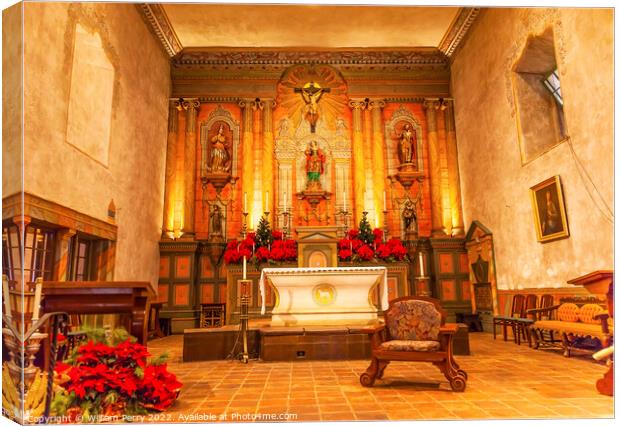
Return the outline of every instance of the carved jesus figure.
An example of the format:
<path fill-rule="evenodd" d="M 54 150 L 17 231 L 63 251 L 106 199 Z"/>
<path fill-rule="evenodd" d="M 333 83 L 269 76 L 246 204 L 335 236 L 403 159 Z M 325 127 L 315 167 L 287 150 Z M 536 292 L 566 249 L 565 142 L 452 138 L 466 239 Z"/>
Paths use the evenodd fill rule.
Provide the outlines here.
<path fill-rule="evenodd" d="M 303 88 L 296 88 L 295 92 L 301 94 L 302 98 L 306 104 L 306 111 L 304 115 L 305 119 L 310 123 L 311 129 L 311 133 L 315 133 L 316 126 L 319 116 L 318 103 L 325 92 L 330 92 L 330 88 L 322 88 L 318 83 L 312 82 L 304 84 Z"/>

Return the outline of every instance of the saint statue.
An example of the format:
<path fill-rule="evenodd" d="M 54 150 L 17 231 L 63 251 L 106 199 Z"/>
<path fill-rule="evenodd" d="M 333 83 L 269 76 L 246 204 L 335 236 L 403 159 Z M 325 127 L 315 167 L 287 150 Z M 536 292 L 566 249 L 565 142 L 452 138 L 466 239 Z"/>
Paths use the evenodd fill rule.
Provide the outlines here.
<path fill-rule="evenodd" d="M 301 94 L 303 100 L 306 104 L 306 108 L 304 116 L 306 120 L 310 123 L 311 129 L 311 133 L 315 133 L 316 124 L 319 116 L 318 103 L 325 92 L 330 92 L 330 88 L 322 88 L 317 82 L 309 82 L 304 85 L 303 88 L 295 88 L 295 92 Z"/>
<path fill-rule="evenodd" d="M 213 210 L 210 216 L 211 220 L 211 228 L 210 236 L 222 236 L 222 214 L 219 206 L 217 204 L 213 206 Z"/>
<path fill-rule="evenodd" d="M 223 125 L 220 125 L 218 132 L 211 140 L 212 144 L 210 163 L 211 172 L 216 173 L 228 173 L 230 170 L 230 156 L 227 149 L 226 138 L 223 133 Z"/>
<path fill-rule="evenodd" d="M 324 171 L 325 156 L 321 149 L 318 146 L 317 142 L 313 140 L 305 152 L 306 160 L 307 183 L 306 188 L 310 190 L 321 190 L 320 177 Z"/>
<path fill-rule="evenodd" d="M 411 126 L 408 123 L 404 125 L 403 130 L 399 138 L 399 160 L 401 164 L 408 164 L 413 163 L 414 156 L 414 152 L 416 140 L 415 133 L 411 130 Z"/>
<path fill-rule="evenodd" d="M 409 199 L 407 199 L 404 204 L 402 214 L 405 232 L 416 232 L 416 225 L 417 217 L 415 208 L 415 204 Z"/>

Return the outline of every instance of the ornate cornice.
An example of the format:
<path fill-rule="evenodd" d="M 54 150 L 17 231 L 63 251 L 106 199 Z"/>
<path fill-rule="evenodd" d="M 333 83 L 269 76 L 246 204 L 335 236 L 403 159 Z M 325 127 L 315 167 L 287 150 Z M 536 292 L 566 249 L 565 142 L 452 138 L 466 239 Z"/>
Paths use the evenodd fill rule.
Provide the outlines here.
<path fill-rule="evenodd" d="M 162 5 L 155 3 L 138 3 L 136 6 L 155 35 L 159 40 L 170 57 L 172 57 L 179 53 L 183 48 L 181 43 L 172 26 Z"/>
<path fill-rule="evenodd" d="M 451 25 L 438 46 L 439 50 L 444 53 L 447 57 L 451 57 L 465 36 L 468 30 L 477 16 L 481 8 L 461 8 Z"/>
<path fill-rule="evenodd" d="M 185 48 L 178 56 L 173 59 L 173 64 L 177 66 L 200 65 L 237 65 L 242 64 L 246 65 L 259 64 L 263 65 L 282 64 L 288 65 L 295 64 L 313 64 L 317 63 L 333 65 L 350 64 L 405 64 L 428 65 L 446 65 L 448 61 L 446 56 L 440 51 L 434 48 L 398 49 L 385 50 L 381 49 L 364 49 L 350 50 L 344 49 L 322 50 L 293 50 L 294 48 L 266 50 L 262 49 L 233 49 L 221 50 L 202 48 Z"/>
<path fill-rule="evenodd" d="M 115 241 L 117 240 L 117 225 L 93 217 L 53 202 L 28 193 L 18 193 L 3 199 L 2 214 L 3 220 L 11 219 L 22 215 L 61 228 L 74 229 L 95 236 Z"/>

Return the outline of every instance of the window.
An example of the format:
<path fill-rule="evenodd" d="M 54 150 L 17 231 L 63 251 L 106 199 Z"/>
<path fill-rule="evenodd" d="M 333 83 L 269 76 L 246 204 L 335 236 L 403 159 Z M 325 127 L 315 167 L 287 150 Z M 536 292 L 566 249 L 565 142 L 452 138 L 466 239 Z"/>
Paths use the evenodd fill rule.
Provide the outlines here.
<path fill-rule="evenodd" d="M 72 237 L 69 247 L 69 254 L 68 259 L 69 263 L 67 280 L 72 281 L 88 281 L 93 279 L 95 275 L 93 264 L 95 264 L 93 257 L 93 253 L 94 241 L 86 238 L 81 234 L 77 234 Z"/>
<path fill-rule="evenodd" d="M 10 280 L 22 281 L 22 259 L 23 261 L 23 273 L 26 282 L 34 282 L 36 278 L 41 277 L 45 280 L 50 280 L 52 277 L 55 237 L 55 231 L 47 228 L 32 224 L 27 226 L 25 232 L 23 254 L 21 248 L 21 244 L 19 230 L 16 225 L 11 224 L 3 227 L 3 274 L 6 274 Z"/>
<path fill-rule="evenodd" d="M 567 133 L 559 75 L 555 56 L 554 37 L 552 29 L 547 29 L 543 34 L 529 38 L 521 55 L 513 67 L 512 80 L 514 91 L 515 106 L 517 113 L 517 127 L 522 164 L 527 164 L 567 139 Z"/>
<path fill-rule="evenodd" d="M 552 94 L 560 106 L 563 106 L 563 100 L 561 95 L 560 82 L 558 74 L 557 69 L 556 69 L 543 80 L 545 86 Z"/>

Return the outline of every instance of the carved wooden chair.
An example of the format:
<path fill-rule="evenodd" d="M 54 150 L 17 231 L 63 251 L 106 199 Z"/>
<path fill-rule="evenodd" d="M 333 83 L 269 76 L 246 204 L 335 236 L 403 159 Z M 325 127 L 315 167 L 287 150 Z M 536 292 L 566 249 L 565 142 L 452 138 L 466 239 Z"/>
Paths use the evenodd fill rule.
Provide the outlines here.
<path fill-rule="evenodd" d="M 360 381 L 363 386 L 372 386 L 377 378 L 382 378 L 385 370 L 390 361 L 405 361 L 430 362 L 439 368 L 448 380 L 453 390 L 461 392 L 465 390 L 467 378 L 466 372 L 460 369 L 453 356 L 452 340 L 457 328 L 457 324 L 445 324 L 446 314 L 441 308 L 438 300 L 430 298 L 415 296 L 408 296 L 392 300 L 384 315 L 386 323 L 372 328 L 371 344 L 372 358 L 370 366 L 360 377 Z"/>
<path fill-rule="evenodd" d="M 522 309 L 517 318 L 512 321 L 513 335 L 516 343 L 520 345 L 522 338 L 527 340 L 529 346 L 531 347 L 532 341 L 530 331 L 530 326 L 534 323 L 533 315 L 530 314 L 531 318 L 528 315 L 528 310 L 535 309 L 538 303 L 538 296 L 534 294 L 530 294 L 525 297 L 525 301 L 522 307 Z"/>
<path fill-rule="evenodd" d="M 549 320 L 553 319 L 554 311 L 548 309 L 554 305 L 554 296 L 550 294 L 543 294 L 540 299 L 538 309 L 529 308 L 526 310 L 526 314 L 535 321 L 545 320 Z M 555 338 L 553 330 L 538 329 L 530 326 L 529 329 L 531 338 L 533 333 L 535 333 L 534 340 L 538 342 L 538 344 L 543 343 L 554 344 L 558 342 Z"/>
<path fill-rule="evenodd" d="M 525 296 L 522 294 L 517 294 L 513 296 L 509 315 L 497 316 L 493 317 L 493 336 L 495 340 L 496 338 L 497 325 L 502 327 L 503 338 L 507 342 L 507 327 L 513 327 L 514 321 L 516 318 L 520 317 L 523 310 L 524 305 L 525 301 Z M 515 337 L 515 343 L 516 341 L 516 335 Z"/>

